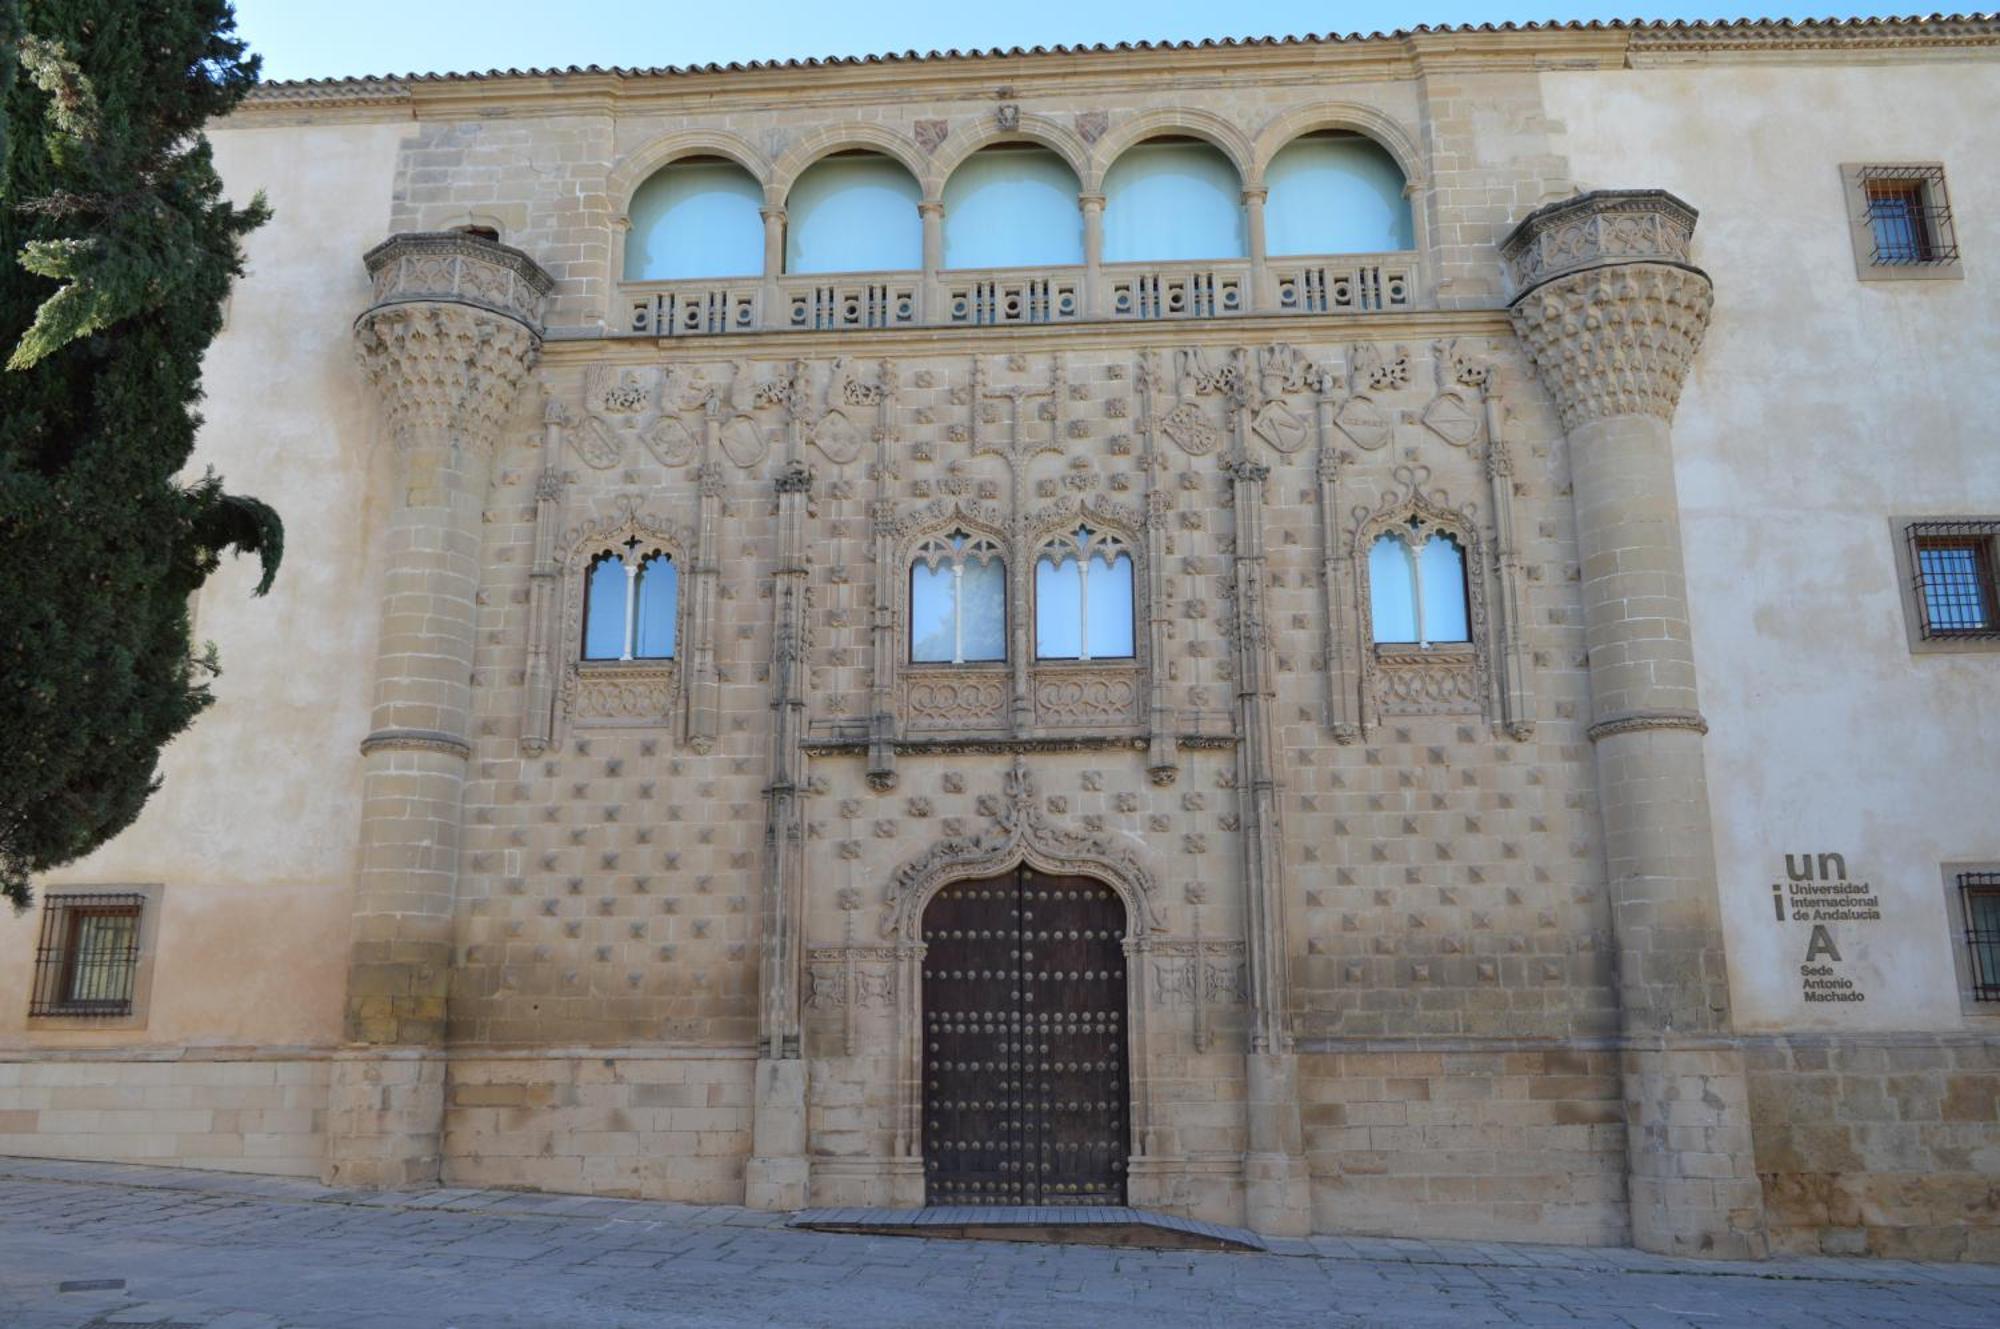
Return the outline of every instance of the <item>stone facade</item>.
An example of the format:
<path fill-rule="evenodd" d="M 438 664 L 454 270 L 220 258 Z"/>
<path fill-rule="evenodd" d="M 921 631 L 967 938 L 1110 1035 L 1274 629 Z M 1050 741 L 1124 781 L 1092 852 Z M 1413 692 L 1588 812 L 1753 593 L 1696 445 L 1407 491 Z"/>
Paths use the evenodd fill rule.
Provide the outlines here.
<path fill-rule="evenodd" d="M 344 948 L 269 922 L 269 953 L 226 948 L 241 988 L 174 960 L 196 918 L 227 907 L 242 828 L 216 833 L 209 862 L 175 863 L 187 805 L 168 804 L 66 881 L 165 880 L 156 989 L 143 1031 L 54 1028 L 1 1009 L 0 1149 L 310 1171 L 356 1186 L 458 1182 L 772 1207 L 923 1203 L 924 905 L 941 886 L 1022 868 L 1097 878 L 1124 901 L 1132 1203 L 1268 1230 L 1542 1238 L 1750 1258 L 1776 1247 L 1992 1258 L 2000 1070 L 1990 1017 L 1915 1012 L 1845 1027 L 1782 1019 L 1739 960 L 1771 896 L 1731 835 L 1765 775 L 1704 750 L 1758 721 L 1703 653 L 1753 630 L 1703 618 L 1716 531 L 1690 527 L 1683 394 L 1703 397 L 1704 338 L 1739 336 L 1712 232 L 1767 201 L 1689 189 L 1672 152 L 1619 164 L 1573 121 L 1676 74 L 1776 61 L 1804 80 L 1990 70 L 1990 22 L 1807 27 L 1465 32 L 1205 50 L 1094 51 L 794 69 L 569 74 L 270 87 L 216 134 L 232 187 L 279 176 L 272 251 L 254 250 L 211 392 L 227 426 L 289 416 L 286 402 L 249 403 L 260 292 L 312 287 L 299 344 L 330 366 L 326 419 L 353 530 L 300 524 L 302 559 L 355 592 L 297 612 L 369 698 L 324 685 L 334 732 L 302 731 L 277 782 L 338 770 L 322 801 L 345 820 L 293 875 L 352 932 Z M 1149 267 L 1101 262 L 1102 179 L 1122 150 L 1162 133 L 1208 140 L 1238 168 L 1251 241 L 1247 258 Z M 1011 140 L 1051 147 L 1078 175 L 1088 261 L 1077 269 L 965 274 L 939 266 L 943 182 L 973 150 Z M 1295 258 L 1264 253 L 1265 170 L 1280 147 L 1321 128 L 1366 134 L 1402 166 L 1416 225 L 1407 253 Z M 734 159 L 764 185 L 767 271 L 743 282 L 620 283 L 627 202 L 655 169 L 689 154 Z M 789 183 L 823 155 L 858 148 L 900 160 L 923 189 L 923 270 L 808 279 L 779 271 Z M 1084 525 L 1132 560 L 1136 646 L 1129 660 L 1037 661 L 1029 607 L 1037 553 Z M 1007 660 L 950 667 L 909 662 L 910 566 L 955 531 L 1001 557 L 1009 584 Z M 1464 550 L 1468 641 L 1436 649 L 1375 645 L 1367 564 L 1377 535 L 1414 526 Z M 586 578 L 595 557 L 628 546 L 669 556 L 681 575 L 672 660 L 580 659 Z M 1991 821 L 1924 825 L 1934 862 L 2000 858 Z M 167 798 L 226 799 L 241 755 L 170 767 Z M 229 1018 L 300 953 L 334 954 L 279 1010 Z M 1959 198 L 1983 198 L 1978 153 L 1909 144 L 1902 155 L 1960 161 Z M 1945 689 L 1991 687 L 1992 659 L 1935 661 Z M 2000 508 L 1990 461 L 1953 506 Z M 1910 942 L 1912 956 L 1949 956 L 1944 924 Z M 308 149 L 335 181 L 285 175 Z M 1952 298 L 1946 283 L 1912 283 L 1895 299 Z M 1988 749 L 1966 774 L 2000 782 Z M 244 648 L 281 673 L 274 641 Z"/>

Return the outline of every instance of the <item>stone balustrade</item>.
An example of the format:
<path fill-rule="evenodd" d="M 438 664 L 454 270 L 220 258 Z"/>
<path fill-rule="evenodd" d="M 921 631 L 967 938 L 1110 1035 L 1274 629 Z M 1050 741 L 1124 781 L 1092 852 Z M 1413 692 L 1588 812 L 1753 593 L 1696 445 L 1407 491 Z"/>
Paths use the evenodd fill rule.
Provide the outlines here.
<path fill-rule="evenodd" d="M 1291 257 L 1268 260 L 1269 296 L 1259 297 L 1256 266 L 1250 259 L 941 271 L 932 279 L 918 271 L 788 275 L 769 282 L 757 276 L 679 281 L 629 282 L 620 286 L 627 335 L 672 337 L 767 331 L 820 331 L 931 326 L 981 326 L 1115 320 L 1141 321 L 1218 318 L 1249 314 L 1336 314 L 1410 310 L 1420 306 L 1420 266 L 1414 252 Z"/>

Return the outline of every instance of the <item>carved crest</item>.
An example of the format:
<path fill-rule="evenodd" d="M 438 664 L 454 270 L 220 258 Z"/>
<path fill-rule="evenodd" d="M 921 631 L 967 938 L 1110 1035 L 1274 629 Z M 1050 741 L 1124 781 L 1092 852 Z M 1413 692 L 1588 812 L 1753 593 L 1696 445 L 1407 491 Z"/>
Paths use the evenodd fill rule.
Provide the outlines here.
<path fill-rule="evenodd" d="M 598 470 L 622 464 L 636 439 L 664 466 L 675 467 L 689 463 L 699 451 L 698 430 L 683 419 L 679 411 L 700 407 L 700 370 L 692 385 L 676 391 L 671 374 L 657 366 L 597 366 L 590 367 L 585 377 L 583 426 L 572 434 L 572 442 L 585 463 Z"/>
<path fill-rule="evenodd" d="M 1258 395 L 1262 402 L 1252 423 L 1251 429 L 1279 453 L 1289 455 L 1302 449 L 1311 438 L 1311 425 L 1284 400 L 1287 394 L 1304 392 L 1308 387 L 1311 367 L 1297 349 L 1287 344 L 1278 343 L 1257 352 Z"/>
<path fill-rule="evenodd" d="M 1190 400 L 1183 400 L 1169 410 L 1161 420 L 1161 430 L 1191 456 L 1202 456 L 1212 452 L 1219 446 L 1222 438 L 1221 432 L 1207 417 L 1198 405 Z"/>
<path fill-rule="evenodd" d="M 727 459 L 738 468 L 747 469 L 758 465 L 768 454 L 770 446 L 767 434 L 757 423 L 752 413 L 757 405 L 757 389 L 751 367 L 746 361 L 728 365 L 729 377 L 725 382 L 717 376 L 718 366 L 700 366 L 695 369 L 681 394 L 683 409 L 699 410 L 718 419 L 717 440 Z"/>
<path fill-rule="evenodd" d="M 572 433 L 572 442 L 583 461 L 594 469 L 607 469 L 623 462 L 629 441 L 637 438 L 657 420 L 659 413 L 660 371 L 656 368 L 618 368 L 599 364 L 586 370 L 584 386 L 584 419 L 582 427 Z"/>
<path fill-rule="evenodd" d="M 1408 348 L 1397 344 L 1387 355 L 1380 347 L 1365 343 L 1353 346 L 1350 356 L 1350 392 L 1359 393 L 1364 388 L 1373 391 L 1389 391 L 1407 386 L 1411 378 Z"/>
<path fill-rule="evenodd" d="M 864 443 L 873 433 L 875 425 L 866 419 L 869 407 L 878 410 L 886 395 L 880 368 L 875 382 L 867 382 L 856 375 L 844 356 L 833 360 L 826 388 L 823 409 L 808 431 L 807 440 L 837 465 L 846 465 L 858 459 Z"/>
<path fill-rule="evenodd" d="M 1334 425 L 1351 441 L 1364 450 L 1378 450 L 1393 440 L 1394 424 L 1392 415 L 1367 393 L 1393 390 L 1407 385 L 1409 378 L 1408 351 L 1402 346 L 1393 347 L 1393 355 L 1386 355 L 1380 347 L 1364 343 L 1351 346 L 1348 355 L 1346 382 L 1348 396 L 1335 413 Z"/>
<path fill-rule="evenodd" d="M 1460 447 L 1469 447 L 1480 435 L 1483 414 L 1478 401 L 1489 383 L 1490 371 L 1484 363 L 1461 351 L 1457 339 L 1432 343 L 1433 367 L 1439 393 L 1424 410 L 1421 420 L 1424 425 L 1447 442 Z"/>

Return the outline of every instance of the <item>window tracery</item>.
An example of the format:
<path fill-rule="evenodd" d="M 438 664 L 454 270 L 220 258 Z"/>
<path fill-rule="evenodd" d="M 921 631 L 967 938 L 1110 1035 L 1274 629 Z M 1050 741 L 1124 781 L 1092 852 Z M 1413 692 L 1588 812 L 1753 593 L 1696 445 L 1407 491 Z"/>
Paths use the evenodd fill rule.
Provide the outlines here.
<path fill-rule="evenodd" d="M 1143 719 L 1146 662 L 1138 648 L 1139 595 L 1136 551 L 1119 518 L 1104 520 L 1098 505 L 1069 500 L 990 529 L 973 521 L 964 504 L 934 505 L 904 521 L 903 563 L 909 578 L 900 598 L 899 646 L 889 666 L 900 724 L 911 732 L 1002 735 L 1028 739 L 1042 733 L 1126 732 Z"/>
<path fill-rule="evenodd" d="M 1379 644 L 1413 644 L 1426 649 L 1435 644 L 1469 642 L 1466 553 L 1455 535 L 1418 514 L 1376 536 L 1369 549 L 1369 574 L 1374 643 Z"/>
<path fill-rule="evenodd" d="M 584 594 L 582 659 L 586 661 L 625 661 L 674 658 L 678 599 L 678 570 L 670 554 L 658 546 L 649 546 L 635 536 L 593 555 L 585 581 Z"/>
<path fill-rule="evenodd" d="M 1500 715 L 1492 668 L 1493 622 L 1488 610 L 1488 581 L 1494 574 L 1491 543 L 1482 537 L 1479 516 L 1471 503 L 1455 507 L 1441 489 L 1430 489 L 1428 467 L 1398 467 L 1395 486 L 1384 493 L 1376 507 L 1358 507 L 1351 543 L 1355 601 L 1359 609 L 1358 640 L 1363 730 L 1392 715 L 1463 714 Z"/>
<path fill-rule="evenodd" d="M 1135 655 L 1134 572 L 1130 548 L 1122 537 L 1085 524 L 1044 542 L 1038 551 L 1035 572 L 1036 660 L 1132 659 Z"/>
<path fill-rule="evenodd" d="M 958 528 L 944 535 L 929 537 L 918 546 L 910 571 L 909 658 L 914 664 L 1000 662 L 1006 659 L 1007 612 L 1005 559 L 996 540 Z"/>
<path fill-rule="evenodd" d="M 682 620 L 681 574 L 691 542 L 686 531 L 639 511 L 636 499 L 617 502 L 611 514 L 572 526 L 557 546 L 567 552 L 556 564 L 563 606 L 551 653 L 560 663 L 554 713 L 557 732 L 563 726 L 663 726 L 669 724 L 681 693 L 681 661 L 688 629 Z"/>

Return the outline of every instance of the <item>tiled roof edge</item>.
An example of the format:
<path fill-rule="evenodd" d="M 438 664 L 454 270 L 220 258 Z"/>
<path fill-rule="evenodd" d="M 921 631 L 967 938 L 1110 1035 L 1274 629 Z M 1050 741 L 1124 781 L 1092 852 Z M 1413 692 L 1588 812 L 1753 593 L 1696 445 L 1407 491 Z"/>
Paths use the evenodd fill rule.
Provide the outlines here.
<path fill-rule="evenodd" d="M 597 76 L 626 79 L 698 77 L 740 73 L 999 60 L 1031 57 L 1395 42 L 1423 35 L 1479 36 L 1512 33 L 1626 32 L 1635 46 L 1687 49 L 1818 49 L 1850 43 L 1948 42 L 1970 38 L 2000 39 L 2000 12 L 1840 19 L 1608 20 L 1426 25 L 1383 32 L 1103 43 L 874 54 L 642 67 L 594 65 L 446 73 L 417 73 L 280 81 L 260 85 L 249 94 L 248 104 L 349 105 L 400 101 L 410 96 L 412 85 Z"/>

